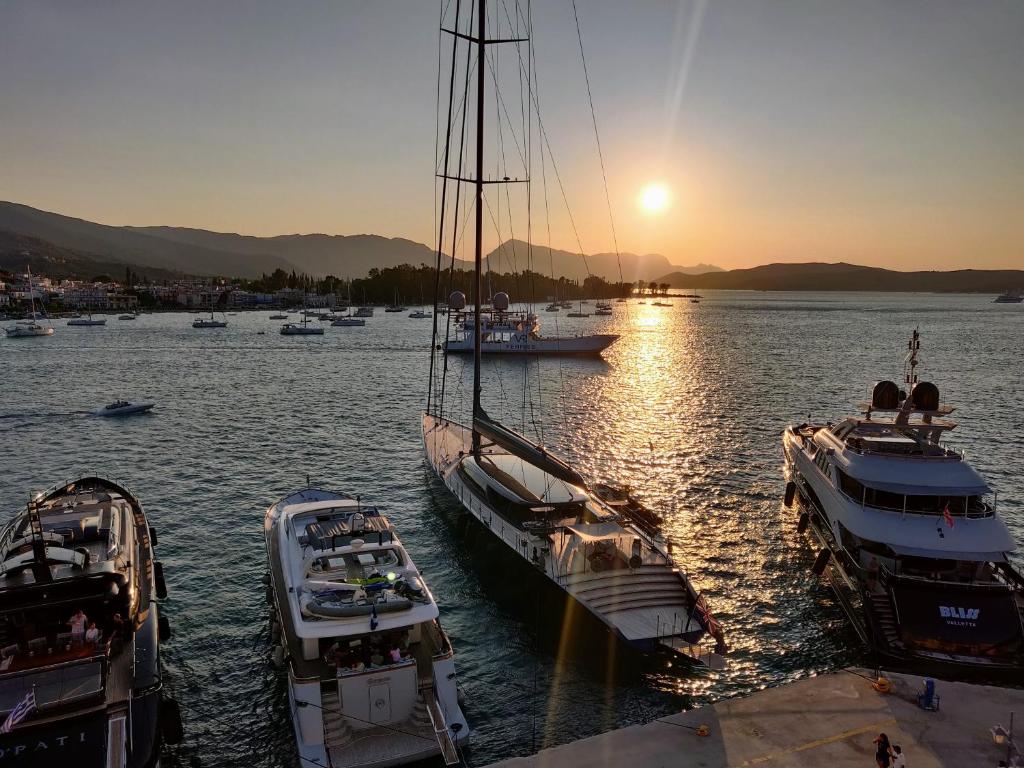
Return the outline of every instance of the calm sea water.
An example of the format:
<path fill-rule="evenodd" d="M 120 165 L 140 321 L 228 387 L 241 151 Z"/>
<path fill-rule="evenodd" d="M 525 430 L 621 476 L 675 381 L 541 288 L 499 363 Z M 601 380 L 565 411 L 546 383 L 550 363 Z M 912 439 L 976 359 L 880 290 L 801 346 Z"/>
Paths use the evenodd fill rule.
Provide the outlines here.
<path fill-rule="evenodd" d="M 296 764 L 281 675 L 268 665 L 267 609 L 260 579 L 266 568 L 260 521 L 268 504 L 310 482 L 363 495 L 390 515 L 434 590 L 456 649 L 465 709 L 475 732 L 467 760 L 478 765 L 866 659 L 831 594 L 810 573 L 812 556 L 795 533 L 795 521 L 782 504 L 780 432 L 790 421 L 845 415 L 878 377 L 899 379 L 907 337 L 915 326 L 923 333 L 923 378 L 934 379 L 963 422 L 951 439 L 999 491 L 999 507 L 1019 540 L 1024 540 L 1024 352 L 1024 305 L 995 305 L 985 296 L 749 293 L 713 293 L 699 305 L 678 299 L 672 307 L 616 304 L 613 318 L 558 319 L 558 331 L 605 330 L 623 334 L 602 361 L 485 362 L 485 408 L 564 453 L 592 479 L 626 483 L 665 514 L 678 557 L 725 626 L 733 652 L 725 672 L 710 672 L 593 649 L 586 637 L 600 632 L 591 621 L 565 627 L 531 573 L 471 525 L 428 473 L 421 455 L 418 414 L 425 399 L 430 321 L 379 313 L 362 328 L 328 328 L 322 338 L 281 337 L 266 313 L 233 315 L 226 330 L 193 330 L 187 314 L 149 315 L 129 323 L 112 317 L 104 328 L 59 328 L 52 339 L 0 340 L 0 443 L 3 447 L 0 500 L 5 517 L 23 505 L 28 493 L 87 470 L 115 476 L 136 490 L 157 530 L 170 593 L 166 607 L 175 635 L 164 647 L 167 687 L 183 706 L 187 740 L 167 753 L 168 766 L 291 766 Z M 120 420 L 93 419 L 86 412 L 119 397 L 157 401 L 153 414 Z M 448 402 L 466 406 L 472 385 L 462 362 L 454 362 Z M 555 316 L 541 314 L 548 334 L 555 332 Z"/>

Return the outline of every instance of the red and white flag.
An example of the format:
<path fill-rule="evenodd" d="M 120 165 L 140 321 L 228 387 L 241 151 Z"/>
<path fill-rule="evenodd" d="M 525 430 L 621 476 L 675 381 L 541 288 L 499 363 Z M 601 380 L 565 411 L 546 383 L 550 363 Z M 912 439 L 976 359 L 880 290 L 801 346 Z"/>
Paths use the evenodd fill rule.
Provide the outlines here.
<path fill-rule="evenodd" d="M 943 518 L 945 523 L 951 530 L 954 526 L 954 521 L 953 517 L 950 512 L 949 506 L 949 502 L 947 501 L 943 510 Z"/>

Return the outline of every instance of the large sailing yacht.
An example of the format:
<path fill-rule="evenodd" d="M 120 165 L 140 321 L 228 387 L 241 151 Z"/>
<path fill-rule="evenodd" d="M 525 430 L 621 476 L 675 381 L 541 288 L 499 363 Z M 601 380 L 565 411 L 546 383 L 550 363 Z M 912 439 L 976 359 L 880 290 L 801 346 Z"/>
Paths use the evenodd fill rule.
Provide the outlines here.
<path fill-rule="evenodd" d="M 276 652 L 282 664 L 287 662 L 289 699 L 300 759 L 304 764 L 344 768 L 393 766 L 439 755 L 448 766 L 460 762 L 456 747 L 469 737 L 469 727 L 458 703 L 453 649 L 440 623 L 437 604 L 389 520 L 375 508 L 344 494 L 309 488 L 287 496 L 268 508 L 264 525 L 269 565 L 268 595 L 281 641 Z"/>
<path fill-rule="evenodd" d="M 153 557 L 156 538 L 137 498 L 123 485 L 100 477 L 88 476 L 33 496 L 26 510 L 15 515 L 0 533 L 0 716 L 14 721 L 12 730 L 0 734 L 0 764 L 36 768 L 74 766 L 82 768 L 149 768 L 159 763 L 161 741 L 178 741 L 182 735 L 177 705 L 162 694 L 159 646 L 170 634 L 166 618 L 158 615 L 157 599 L 167 596 L 161 566 Z"/>
<path fill-rule="evenodd" d="M 860 414 L 833 423 L 801 424 L 787 428 L 783 434 L 787 505 L 798 502 L 800 530 L 807 530 L 820 551 L 813 570 L 827 577 L 859 634 L 882 658 L 909 665 L 1021 673 L 1024 668 L 1024 640 L 1021 619 L 1024 608 L 1024 580 L 1008 559 L 1017 544 L 998 514 L 992 489 L 962 455 L 941 442 L 957 424 L 947 418 L 954 407 L 940 403 L 938 387 L 918 378 L 920 339 L 915 329 L 909 344 L 902 389 L 892 380 L 875 383 L 869 401 L 860 404 Z"/>
<path fill-rule="evenodd" d="M 485 47 L 496 43 L 488 38 L 486 0 L 477 0 L 475 36 L 456 31 L 454 39 L 476 47 L 476 178 L 466 181 L 458 169 L 448 168 L 449 152 L 445 149 L 437 271 L 440 284 L 445 198 L 449 180 L 471 184 L 476 191 L 473 312 L 466 311 L 466 296 L 455 291 L 447 301 L 454 313 L 449 317 L 472 343 L 474 370 L 471 420 L 466 425 L 446 416 L 442 385 L 435 398 L 435 371 L 448 371 L 448 353 L 467 350 L 439 344 L 436 319 L 431 361 L 431 388 L 421 426 L 426 457 L 432 469 L 465 509 L 516 556 L 604 624 L 614 638 L 640 650 L 667 650 L 717 666 L 723 662 L 724 636 L 702 597 L 670 557 L 665 539 L 630 517 L 630 503 L 612 493 L 594 491 L 577 471 L 547 450 L 491 418 L 481 405 L 481 357 L 488 351 L 486 340 L 498 334 L 529 334 L 532 327 L 518 328 L 520 320 L 508 314 L 508 296 L 498 292 L 486 317 L 483 311 L 482 240 L 484 171 Z M 467 90 L 470 73 L 470 52 L 466 54 Z M 452 53 L 453 82 L 458 50 Z M 435 350 L 445 355 L 441 362 L 435 361 Z M 492 30 L 491 38 L 503 37 Z"/>

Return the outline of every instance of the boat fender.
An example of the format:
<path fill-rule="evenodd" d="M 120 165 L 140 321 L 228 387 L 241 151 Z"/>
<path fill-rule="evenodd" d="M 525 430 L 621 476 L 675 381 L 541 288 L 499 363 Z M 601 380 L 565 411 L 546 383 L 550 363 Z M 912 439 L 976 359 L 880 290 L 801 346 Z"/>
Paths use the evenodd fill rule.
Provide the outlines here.
<path fill-rule="evenodd" d="M 156 590 L 157 598 L 162 600 L 167 598 L 167 589 L 163 571 L 163 567 L 161 562 L 157 561 L 154 564 L 154 575 L 156 586 Z"/>
<path fill-rule="evenodd" d="M 161 615 L 158 618 L 158 635 L 161 642 L 165 642 L 169 640 L 172 634 L 168 618 L 167 616 Z"/>
<path fill-rule="evenodd" d="M 159 709 L 161 733 L 164 741 L 171 745 L 179 744 L 183 738 L 183 725 L 179 705 L 174 699 L 161 699 Z"/>
<path fill-rule="evenodd" d="M 281 645 L 275 645 L 272 650 L 271 659 L 273 665 L 279 669 L 284 666 L 285 656 L 285 648 Z"/>
<path fill-rule="evenodd" d="M 269 586 L 271 583 L 271 577 L 268 571 L 261 576 L 261 581 L 265 586 Z"/>
<path fill-rule="evenodd" d="M 812 572 L 818 576 L 822 575 L 831 557 L 831 551 L 827 548 L 822 548 L 819 552 L 812 567 Z"/>
<path fill-rule="evenodd" d="M 77 547 L 74 551 L 82 555 L 84 559 L 81 567 L 86 567 L 90 564 L 91 560 L 91 554 L 87 548 L 83 547 Z"/>
<path fill-rule="evenodd" d="M 784 499 L 785 506 L 790 507 L 792 506 L 795 498 L 796 490 L 796 484 L 792 480 L 786 483 Z"/>
<path fill-rule="evenodd" d="M 277 643 L 281 640 L 281 626 L 275 622 L 271 624 L 270 634 L 272 642 Z"/>
<path fill-rule="evenodd" d="M 803 512 L 799 517 L 797 527 L 797 532 L 801 534 L 806 530 L 809 520 L 809 516 L 807 512 Z"/>
<path fill-rule="evenodd" d="M 150 543 L 152 547 L 157 547 L 158 543 L 157 533 L 155 528 L 149 525 L 149 533 Z"/>

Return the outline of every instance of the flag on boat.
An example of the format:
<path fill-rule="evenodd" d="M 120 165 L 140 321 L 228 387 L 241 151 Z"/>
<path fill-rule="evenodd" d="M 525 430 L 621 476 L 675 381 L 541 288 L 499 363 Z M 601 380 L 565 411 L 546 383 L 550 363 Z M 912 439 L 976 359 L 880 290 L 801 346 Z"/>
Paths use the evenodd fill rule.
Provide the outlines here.
<path fill-rule="evenodd" d="M 699 594 L 695 606 L 703 625 L 708 633 L 714 636 L 721 632 L 721 626 L 713 616 L 707 604 L 703 594 Z"/>
<path fill-rule="evenodd" d="M 954 520 L 951 514 L 949 506 L 949 502 L 947 501 L 943 510 L 943 518 L 946 525 L 947 526 L 952 529 L 954 526 Z"/>
<path fill-rule="evenodd" d="M 10 733 L 13 727 L 20 723 L 26 718 L 35 710 L 36 704 L 34 689 L 29 691 L 22 701 L 12 710 L 0 728 L 0 733 L 5 734 Z"/>

